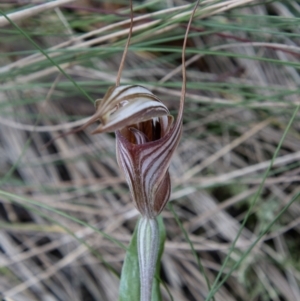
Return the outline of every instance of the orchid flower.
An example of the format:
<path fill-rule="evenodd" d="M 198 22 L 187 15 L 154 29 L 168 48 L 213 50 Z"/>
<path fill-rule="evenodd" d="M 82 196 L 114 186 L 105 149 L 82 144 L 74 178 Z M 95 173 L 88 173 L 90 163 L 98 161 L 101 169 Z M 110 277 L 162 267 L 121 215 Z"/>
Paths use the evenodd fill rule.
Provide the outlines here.
<path fill-rule="evenodd" d="M 152 287 L 159 247 L 159 236 L 156 216 L 161 213 L 169 199 L 171 188 L 170 176 L 168 170 L 172 156 L 176 149 L 181 136 L 186 84 L 185 57 L 185 51 L 188 33 L 192 19 L 198 5 L 198 0 L 189 21 L 183 45 L 182 60 L 183 64 L 182 69 L 183 83 L 179 110 L 176 122 L 167 108 L 154 94 L 144 87 L 136 85 L 119 86 L 120 78 L 132 31 L 132 21 L 129 35 L 121 63 L 115 86 L 109 88 L 102 100 L 96 100 L 96 112 L 84 126 L 86 127 L 99 119 L 100 125 L 91 133 L 95 134 L 116 131 L 116 150 L 118 164 L 127 181 L 132 197 L 135 206 L 142 216 L 139 222 L 137 238 L 140 275 L 140 301 L 151 301 Z M 131 20 L 133 20 L 132 13 L 132 2 L 131 5 Z"/>
<path fill-rule="evenodd" d="M 168 170 L 172 156 L 176 149 L 181 136 L 186 84 L 185 53 L 188 31 L 199 1 L 198 0 L 190 18 L 184 41 L 182 57 L 183 65 L 182 69 L 183 81 L 179 112 L 175 123 L 167 108 L 154 94 L 144 87 L 135 85 L 119 86 L 121 72 L 124 62 L 132 30 L 132 21 L 128 39 L 123 56 L 117 79 L 116 86 L 109 88 L 103 99 L 96 101 L 96 112 L 84 127 L 85 127 L 100 119 L 100 125 L 91 133 L 95 134 L 116 131 L 116 150 L 118 163 L 127 181 L 135 206 L 142 216 L 139 222 L 137 238 L 140 275 L 140 301 L 151 301 L 152 287 L 159 247 L 159 236 L 156 216 L 161 213 L 169 199 L 171 188 L 170 176 Z"/>
<path fill-rule="evenodd" d="M 168 169 L 173 154 L 176 149 L 180 138 L 182 125 L 182 111 L 179 115 L 175 123 L 166 106 L 152 93 L 147 89 L 141 86 L 132 85 L 134 86 L 121 86 L 109 88 L 103 100 L 96 100 L 96 113 L 89 123 L 99 118 L 101 124 L 92 132 L 93 134 L 116 131 L 116 150 L 118 163 L 128 183 L 133 199 L 135 205 L 141 215 L 151 219 L 155 218 L 162 210 L 165 206 L 169 198 L 171 189 L 170 180 Z"/>

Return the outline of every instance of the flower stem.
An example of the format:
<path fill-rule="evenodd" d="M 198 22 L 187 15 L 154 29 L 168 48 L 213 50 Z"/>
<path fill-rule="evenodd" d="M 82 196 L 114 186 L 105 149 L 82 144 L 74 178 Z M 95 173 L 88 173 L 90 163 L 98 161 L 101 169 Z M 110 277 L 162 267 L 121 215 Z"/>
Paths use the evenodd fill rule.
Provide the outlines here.
<path fill-rule="evenodd" d="M 141 217 L 139 223 L 137 240 L 138 248 L 138 253 L 140 276 L 140 301 L 151 301 L 153 279 L 155 272 L 158 254 L 159 246 L 159 231 L 158 224 L 156 219 L 151 219 L 147 217 Z"/>

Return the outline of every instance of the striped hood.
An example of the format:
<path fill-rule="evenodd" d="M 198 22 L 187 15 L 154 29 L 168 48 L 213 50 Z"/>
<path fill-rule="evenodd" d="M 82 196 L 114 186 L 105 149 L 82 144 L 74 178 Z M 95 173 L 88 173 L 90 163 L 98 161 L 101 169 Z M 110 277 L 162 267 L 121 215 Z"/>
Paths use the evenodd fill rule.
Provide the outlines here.
<path fill-rule="evenodd" d="M 102 123 L 94 130 L 93 134 L 114 131 L 116 132 L 116 150 L 118 163 L 127 181 L 136 207 L 141 214 L 149 218 L 153 218 L 159 214 L 165 206 L 169 198 L 171 189 L 170 178 L 168 170 L 171 158 L 178 144 L 181 135 L 182 123 L 182 114 L 179 114 L 177 121 L 173 124 L 173 118 L 166 107 L 155 95 L 145 88 L 140 86 L 120 86 L 109 88 L 103 99 L 96 101 L 96 112 L 93 119 L 95 121 L 96 116 Z"/>

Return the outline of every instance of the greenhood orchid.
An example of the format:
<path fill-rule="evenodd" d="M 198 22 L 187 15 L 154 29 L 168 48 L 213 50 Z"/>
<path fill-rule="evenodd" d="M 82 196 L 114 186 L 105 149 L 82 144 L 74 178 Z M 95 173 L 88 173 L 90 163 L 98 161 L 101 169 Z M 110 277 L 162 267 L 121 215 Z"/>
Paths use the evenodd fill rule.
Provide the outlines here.
<path fill-rule="evenodd" d="M 103 100 L 96 100 L 96 114 L 89 120 L 88 125 L 98 119 L 102 122 L 93 132 L 92 134 L 115 131 L 116 133 L 116 148 L 118 163 L 127 181 L 136 207 L 141 214 L 149 218 L 155 218 L 162 210 L 166 204 L 169 198 L 171 189 L 170 180 L 168 169 L 171 159 L 180 139 L 182 123 L 181 117 L 174 123 L 173 118 L 164 104 L 152 93 L 144 87 L 135 86 L 121 86 L 109 88 Z"/>

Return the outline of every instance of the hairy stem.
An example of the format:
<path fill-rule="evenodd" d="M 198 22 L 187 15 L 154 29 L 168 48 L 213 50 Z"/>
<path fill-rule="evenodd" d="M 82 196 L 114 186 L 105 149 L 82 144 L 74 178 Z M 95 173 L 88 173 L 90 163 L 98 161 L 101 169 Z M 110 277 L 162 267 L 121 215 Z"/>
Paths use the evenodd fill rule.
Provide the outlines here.
<path fill-rule="evenodd" d="M 151 301 L 153 279 L 155 272 L 158 254 L 159 246 L 159 231 L 158 224 L 156 219 L 152 219 L 145 217 L 141 217 L 139 223 L 137 240 L 138 246 L 138 253 L 140 276 L 140 301 Z"/>

